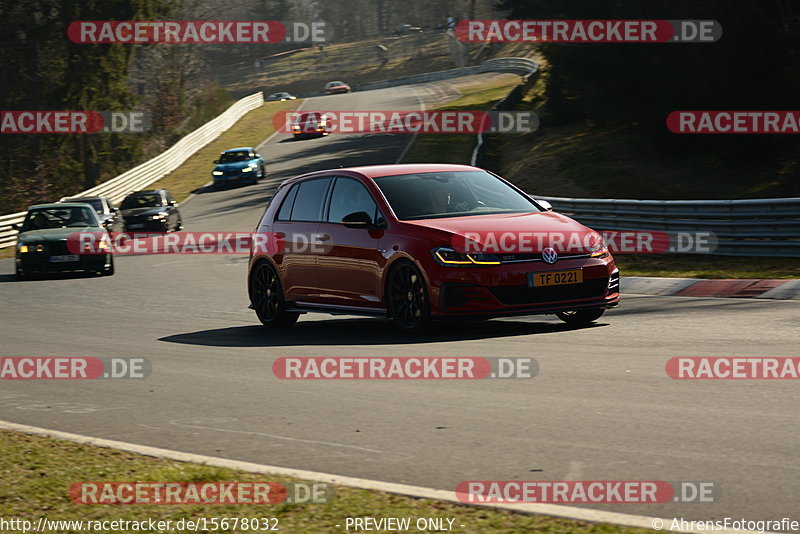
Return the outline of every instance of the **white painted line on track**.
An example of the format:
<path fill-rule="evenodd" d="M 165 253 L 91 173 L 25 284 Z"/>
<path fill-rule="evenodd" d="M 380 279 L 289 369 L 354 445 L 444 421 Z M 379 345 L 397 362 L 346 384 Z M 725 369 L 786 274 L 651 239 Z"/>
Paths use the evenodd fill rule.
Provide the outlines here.
<path fill-rule="evenodd" d="M 410 138 L 408 143 L 399 156 L 395 163 L 398 164 L 402 163 L 408 151 L 409 151 L 417 137 L 417 133 L 414 133 Z M 418 111 L 425 112 L 425 104 L 423 99 L 419 95 L 418 90 L 413 85 L 412 88 L 414 95 L 417 100 L 419 104 L 420 110 Z"/>
<path fill-rule="evenodd" d="M 147 446 L 124 442 L 86 436 L 4 421 L 0 421 L 0 429 L 65 440 L 107 448 L 117 449 L 148 456 L 264 474 L 272 474 L 357 488 L 450 502 L 470 506 L 458 500 L 454 491 L 448 491 L 337 475 L 226 459 Z M 662 518 L 618 513 L 561 505 L 538 503 L 500 504 L 476 504 L 476 506 L 507 510 L 527 514 L 538 514 L 582 521 L 611 524 L 649 529 L 657 531 L 694 534 L 707 533 L 708 529 L 669 529 L 674 518 Z M 726 533 L 755 534 L 757 531 L 725 530 Z M 662 528 L 654 528 L 661 521 Z"/>

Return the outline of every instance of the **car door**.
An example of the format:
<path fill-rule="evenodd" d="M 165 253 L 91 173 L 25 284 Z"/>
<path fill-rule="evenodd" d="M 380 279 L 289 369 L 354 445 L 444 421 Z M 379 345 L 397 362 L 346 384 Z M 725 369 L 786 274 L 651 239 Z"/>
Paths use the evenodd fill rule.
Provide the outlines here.
<path fill-rule="evenodd" d="M 337 177 L 333 186 L 325 219 L 317 229 L 318 239 L 324 246 L 318 255 L 318 274 L 321 291 L 320 302 L 326 304 L 352 306 L 363 308 L 380 308 L 379 289 L 381 272 L 386 259 L 378 249 L 379 240 L 383 235 L 383 230 L 345 227 L 342 223 L 344 216 L 356 212 L 365 211 L 375 222 L 378 211 L 377 204 L 369 191 L 361 181 L 350 177 Z"/>
<path fill-rule="evenodd" d="M 320 177 L 302 181 L 292 186 L 279 210 L 271 230 L 273 234 L 282 244 L 277 253 L 272 256 L 281 271 L 285 294 L 288 299 L 300 302 L 318 302 L 320 294 L 317 273 L 317 256 L 314 244 L 332 179 L 328 177 Z"/>

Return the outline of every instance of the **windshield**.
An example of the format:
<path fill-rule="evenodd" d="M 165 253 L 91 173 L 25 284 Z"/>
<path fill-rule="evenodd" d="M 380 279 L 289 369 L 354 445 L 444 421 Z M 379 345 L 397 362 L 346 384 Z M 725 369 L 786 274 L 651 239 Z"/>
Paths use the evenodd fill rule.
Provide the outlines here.
<path fill-rule="evenodd" d="M 234 162 L 245 161 L 251 159 L 249 152 L 245 151 L 241 151 L 239 152 L 228 152 L 221 154 L 219 159 L 219 163 L 229 163 Z"/>
<path fill-rule="evenodd" d="M 388 176 L 375 178 L 375 182 L 381 190 L 399 219 L 409 220 L 506 213 L 527 213 L 540 211 L 530 199 L 493 175 L 483 171 L 456 171 Z"/>
<path fill-rule="evenodd" d="M 326 87 L 330 88 L 332 87 L 345 85 L 344 82 L 338 81 L 331 81 L 333 82 L 329 82 Z"/>
<path fill-rule="evenodd" d="M 80 227 L 99 227 L 99 224 L 93 211 L 87 207 L 67 207 L 63 208 L 42 208 L 29 211 L 22 228 L 22 232 L 53 228 Z"/>
<path fill-rule="evenodd" d="M 158 207 L 163 205 L 161 195 L 156 193 L 148 193 L 144 194 L 138 194 L 129 196 L 124 199 L 120 207 L 122 209 L 131 209 L 147 207 Z"/>
<path fill-rule="evenodd" d="M 89 204 L 92 206 L 97 213 L 103 213 L 104 209 L 102 200 L 98 199 L 69 199 L 68 202 L 79 202 Z"/>

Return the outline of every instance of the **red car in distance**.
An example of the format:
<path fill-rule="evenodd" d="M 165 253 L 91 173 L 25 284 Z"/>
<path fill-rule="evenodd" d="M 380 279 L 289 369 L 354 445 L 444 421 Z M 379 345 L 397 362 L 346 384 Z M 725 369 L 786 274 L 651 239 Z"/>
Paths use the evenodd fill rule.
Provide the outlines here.
<path fill-rule="evenodd" d="M 351 87 L 347 84 L 341 81 L 331 81 L 326 84 L 323 91 L 325 95 L 341 94 L 345 93 L 349 93 L 352 91 Z"/>
<path fill-rule="evenodd" d="M 299 114 L 298 118 L 291 123 L 291 129 L 295 139 L 301 139 L 318 137 L 322 137 L 329 134 L 327 117 L 323 114 L 315 112 L 308 112 Z"/>
<path fill-rule="evenodd" d="M 513 185 L 488 171 L 467 165 L 415 164 L 366 166 L 319 171 L 288 180 L 281 185 L 266 208 L 256 231 L 273 239 L 272 246 L 259 247 L 250 255 L 248 285 L 251 307 L 265 326 L 288 326 L 296 321 L 300 313 L 313 312 L 378 316 L 391 318 L 401 330 L 422 330 L 434 319 L 469 318 L 476 319 L 534 314 L 554 314 L 571 325 L 586 325 L 599 318 L 606 309 L 619 303 L 619 272 L 600 235 L 567 217 L 553 212 L 546 203 L 537 201 Z"/>

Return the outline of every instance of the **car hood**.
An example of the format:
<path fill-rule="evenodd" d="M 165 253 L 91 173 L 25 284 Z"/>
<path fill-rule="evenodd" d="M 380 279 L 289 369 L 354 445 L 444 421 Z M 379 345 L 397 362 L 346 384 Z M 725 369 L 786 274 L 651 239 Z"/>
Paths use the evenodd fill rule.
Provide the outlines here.
<path fill-rule="evenodd" d="M 582 253 L 593 251 L 593 238 L 598 233 L 566 216 L 549 212 L 482 215 L 409 221 L 403 223 L 443 232 L 449 239 L 451 245 L 458 249 L 470 243 L 479 245 L 479 250 L 487 252 L 506 252 L 511 253 L 540 252 L 543 248 L 551 246 L 559 252 Z"/>
<path fill-rule="evenodd" d="M 252 159 L 246 161 L 234 162 L 221 164 L 217 164 L 214 170 L 226 172 L 227 171 L 239 170 L 248 167 L 257 160 Z"/>
<path fill-rule="evenodd" d="M 77 232 L 93 232 L 104 231 L 104 229 L 97 227 L 69 227 L 67 228 L 53 228 L 36 230 L 32 230 L 19 234 L 18 239 L 21 242 L 41 242 L 56 241 L 66 239 Z"/>
<path fill-rule="evenodd" d="M 123 217 L 138 215 L 143 215 L 156 214 L 160 212 L 166 211 L 167 206 L 159 206 L 157 207 L 146 207 L 127 209 L 122 210 Z"/>

